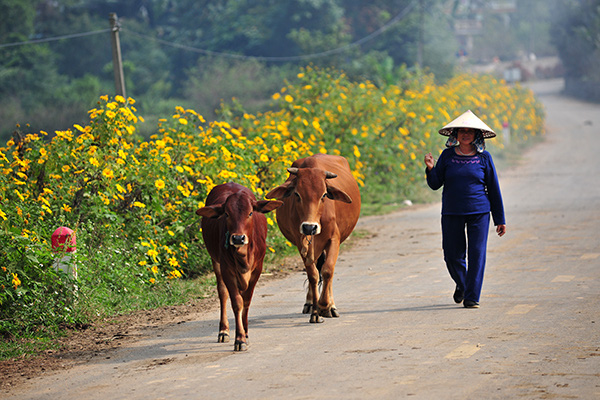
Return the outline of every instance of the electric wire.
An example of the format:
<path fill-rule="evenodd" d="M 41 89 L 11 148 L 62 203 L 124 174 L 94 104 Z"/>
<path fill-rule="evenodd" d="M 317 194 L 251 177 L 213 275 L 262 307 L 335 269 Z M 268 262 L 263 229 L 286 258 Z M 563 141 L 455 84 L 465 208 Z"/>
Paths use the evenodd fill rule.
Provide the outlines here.
<path fill-rule="evenodd" d="M 71 39 L 75 38 L 89 36 L 109 32 L 112 30 L 108 28 L 106 29 L 80 33 L 64 35 L 55 37 L 36 39 L 25 41 L 9 43 L 0 44 L 0 48 L 4 48 L 24 45 L 31 44 L 36 44 L 55 41 L 67 39 Z"/>
<path fill-rule="evenodd" d="M 412 0 L 404 9 L 380 28 L 368 35 L 356 41 L 338 48 L 328 50 L 316 53 L 296 56 L 252 56 L 208 50 L 168 41 L 146 35 L 121 27 L 120 30 L 141 38 L 151 40 L 157 43 L 192 52 L 213 56 L 248 60 L 250 59 L 262 61 L 280 62 L 308 60 L 342 53 L 351 49 L 359 46 L 379 36 L 396 24 L 402 21 L 413 8 L 418 0 Z M 111 28 L 101 30 L 93 31 L 25 41 L 10 43 L 0 44 L 0 49 L 10 47 L 32 44 L 36 44 L 81 37 L 110 32 Z"/>

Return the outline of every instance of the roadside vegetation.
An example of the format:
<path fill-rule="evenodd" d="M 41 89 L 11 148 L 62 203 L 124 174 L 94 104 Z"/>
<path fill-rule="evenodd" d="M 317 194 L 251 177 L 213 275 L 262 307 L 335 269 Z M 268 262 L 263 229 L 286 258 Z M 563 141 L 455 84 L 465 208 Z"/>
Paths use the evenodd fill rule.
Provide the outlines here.
<path fill-rule="evenodd" d="M 220 105 L 217 120 L 209 121 L 192 109 L 178 107 L 157 121 L 154 134 L 146 139 L 137 132 L 144 120 L 132 98 L 102 96 L 88 114 L 89 120 L 64 131 L 28 133 L 17 130 L 0 150 L 0 357 L 4 359 L 39 350 L 52 344 L 52 338 L 106 316 L 180 303 L 203 296 L 211 282 L 211 265 L 200 235 L 199 218 L 195 213 L 213 186 L 232 180 L 251 188 L 259 199 L 287 177 L 286 168 L 297 158 L 320 152 L 343 155 L 348 159 L 361 188 L 364 204 L 363 215 L 385 211 L 407 200 L 426 201 L 422 157 L 426 151 L 441 152 L 445 141 L 436 130 L 469 108 L 498 133 L 498 138 L 488 141 L 488 149 L 500 158 L 505 148 L 502 137 L 503 123 L 511 129 L 511 147 L 527 143 L 543 132 L 544 112 L 530 91 L 518 85 L 510 86 L 489 76 L 460 75 L 439 86 L 431 75 L 404 71 L 398 84 L 377 86 L 368 81 L 352 81 L 339 70 L 305 67 L 270 98 L 269 112 L 249 113 L 240 102 Z M 53 263 L 67 254 L 68 246 L 53 250 L 51 243 L 52 232 L 64 225 L 76 233 L 76 250 L 68 264 L 77 267 L 77 278 L 54 267 Z M 278 259 L 295 252 L 279 232 L 274 216 L 270 214 L 266 268 L 277 268 Z"/>

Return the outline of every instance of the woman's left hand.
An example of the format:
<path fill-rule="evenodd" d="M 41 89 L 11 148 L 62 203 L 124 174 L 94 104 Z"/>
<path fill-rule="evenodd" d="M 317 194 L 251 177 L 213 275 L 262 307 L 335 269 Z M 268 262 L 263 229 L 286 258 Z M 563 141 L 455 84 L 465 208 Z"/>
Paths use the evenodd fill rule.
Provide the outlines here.
<path fill-rule="evenodd" d="M 506 225 L 502 224 L 503 225 L 497 225 L 496 228 L 496 233 L 497 231 L 498 236 L 502 237 L 506 232 Z"/>

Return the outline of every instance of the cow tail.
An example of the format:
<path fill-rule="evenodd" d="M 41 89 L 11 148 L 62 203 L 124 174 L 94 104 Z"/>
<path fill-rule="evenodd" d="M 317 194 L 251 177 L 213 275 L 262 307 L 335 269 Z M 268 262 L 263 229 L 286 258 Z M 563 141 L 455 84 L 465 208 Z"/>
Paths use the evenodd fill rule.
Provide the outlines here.
<path fill-rule="evenodd" d="M 319 279 L 318 283 L 320 289 L 322 282 L 321 269 L 325 262 L 326 255 L 325 251 L 323 251 L 317 261 L 316 266 L 319 273 Z M 305 285 L 308 283 L 308 278 L 304 281 Z"/>
<path fill-rule="evenodd" d="M 321 286 L 322 282 L 321 270 L 323 265 L 324 265 L 326 257 L 326 254 L 324 250 L 319 257 L 316 264 L 316 267 L 319 272 L 319 286 Z"/>

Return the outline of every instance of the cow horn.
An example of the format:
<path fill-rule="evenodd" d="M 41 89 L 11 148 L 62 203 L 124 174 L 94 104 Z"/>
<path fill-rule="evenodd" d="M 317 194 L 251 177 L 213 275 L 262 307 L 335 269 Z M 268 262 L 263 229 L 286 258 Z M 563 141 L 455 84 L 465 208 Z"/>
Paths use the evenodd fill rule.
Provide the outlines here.
<path fill-rule="evenodd" d="M 337 176 L 337 174 L 327 171 L 326 172 L 326 179 L 330 179 L 338 177 Z"/>
<path fill-rule="evenodd" d="M 289 167 L 291 168 L 287 168 L 287 171 L 291 174 L 296 175 L 298 172 L 298 168 L 294 167 Z"/>

